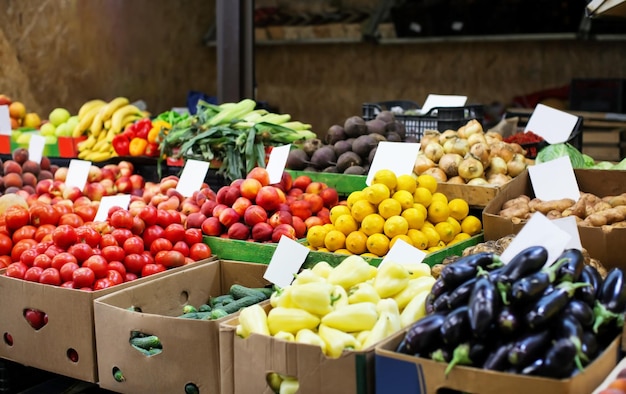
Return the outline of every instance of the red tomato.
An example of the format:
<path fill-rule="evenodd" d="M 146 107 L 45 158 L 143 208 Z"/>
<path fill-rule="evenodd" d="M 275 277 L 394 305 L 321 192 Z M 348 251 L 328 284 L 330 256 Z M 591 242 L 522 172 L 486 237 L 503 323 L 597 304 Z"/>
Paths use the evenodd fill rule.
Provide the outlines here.
<path fill-rule="evenodd" d="M 73 245 L 77 243 L 77 237 L 75 227 L 68 224 L 60 224 L 52 233 L 52 239 L 56 245 L 62 248 L 66 249 Z"/>
<path fill-rule="evenodd" d="M 50 246 L 54 245 L 55 244 L 51 241 L 43 241 L 45 242 L 40 242 L 34 246 L 38 253 L 42 254 L 46 252 Z M 51 258 L 53 257 L 52 255 Z"/>
<path fill-rule="evenodd" d="M 47 322 L 47 316 L 44 312 L 29 308 L 24 310 L 23 315 L 30 325 L 36 330 L 41 329 Z"/>
<path fill-rule="evenodd" d="M 73 206 L 68 204 L 54 204 L 52 206 L 59 215 L 59 219 L 63 214 L 69 213 L 73 213 Z"/>
<path fill-rule="evenodd" d="M 5 225 L 3 224 L 1 225 L 0 226 L 0 234 L 4 234 L 5 235 L 10 236 L 10 234 Z M 4 216 L 0 215 L 0 222 L 4 223 Z"/>
<path fill-rule="evenodd" d="M 78 242 L 82 242 L 87 244 L 93 248 L 95 248 L 99 245 L 101 238 L 101 234 L 91 227 L 85 226 L 81 226 L 76 229 L 76 233 L 78 240 Z"/>
<path fill-rule="evenodd" d="M 95 277 L 99 279 L 106 277 L 108 269 L 108 263 L 106 259 L 100 255 L 91 255 L 82 265 L 82 267 L 86 267 L 91 269 L 94 273 Z"/>
<path fill-rule="evenodd" d="M 124 209 L 119 209 L 112 213 L 110 217 L 109 222 L 112 226 L 119 229 L 120 228 L 131 229 L 133 226 L 133 217 L 129 211 Z"/>
<path fill-rule="evenodd" d="M 12 264 L 12 261 L 10 256 L 8 255 L 1 255 L 0 258 L 0 269 L 3 268 L 8 267 L 8 265 Z"/>
<path fill-rule="evenodd" d="M 144 251 L 142 254 L 143 259 L 144 257 L 145 264 L 150 264 L 155 262 L 154 259 L 154 258 L 150 252 L 148 251 Z"/>
<path fill-rule="evenodd" d="M 185 261 L 185 256 L 181 253 L 172 249 L 171 251 L 162 251 L 158 253 L 155 257 L 155 262 L 158 264 L 162 264 L 167 267 L 176 267 L 184 265 Z"/>
<path fill-rule="evenodd" d="M 117 228 L 113 230 L 112 230 L 111 234 L 112 234 L 117 242 L 119 246 L 123 245 L 126 240 L 134 235 L 132 233 L 129 229 Z"/>
<path fill-rule="evenodd" d="M 20 228 L 30 224 L 30 214 L 27 208 L 17 205 L 13 205 L 6 209 L 4 216 L 5 218 L 5 224 L 8 231 L 12 232 Z"/>
<path fill-rule="evenodd" d="M 183 224 L 183 217 L 180 212 L 176 210 L 170 209 L 168 212 L 171 218 L 172 222 L 172 223 Z"/>
<path fill-rule="evenodd" d="M 47 249 L 46 248 L 45 254 L 49 256 L 49 257 L 53 259 L 56 255 L 60 253 L 65 251 L 65 250 L 52 243 L 52 240 L 51 243 Z"/>
<path fill-rule="evenodd" d="M 189 256 L 192 260 L 197 261 L 205 259 L 211 257 L 212 253 L 211 249 L 207 244 L 201 243 L 195 243 L 190 248 L 190 252 Z"/>
<path fill-rule="evenodd" d="M 78 267 L 78 262 L 75 256 L 68 252 L 62 252 L 55 255 L 52 259 L 52 261 L 51 266 L 59 270 L 66 264 L 69 263 L 73 263 L 77 265 Z"/>
<path fill-rule="evenodd" d="M 46 203 L 36 203 L 29 208 L 31 224 L 37 227 L 44 225 L 51 225 L 56 226 L 61 215 L 58 211 L 53 208 L 53 206 Z"/>
<path fill-rule="evenodd" d="M 40 255 L 36 256 L 33 262 L 33 266 L 41 267 L 44 270 L 51 267 L 52 265 L 52 258 L 51 258 L 45 254 L 38 254 Z"/>
<path fill-rule="evenodd" d="M 74 286 L 73 281 L 64 281 L 60 286 L 60 287 L 65 288 L 74 289 Z"/>
<path fill-rule="evenodd" d="M 22 239 L 35 239 L 36 227 L 35 227 L 31 225 L 26 225 L 14 231 L 12 235 L 12 241 L 15 243 Z"/>
<path fill-rule="evenodd" d="M 139 275 L 143 267 L 147 262 L 141 254 L 127 254 L 124 259 L 124 264 L 128 273 L 129 272 Z"/>
<path fill-rule="evenodd" d="M 185 242 L 190 246 L 196 243 L 202 242 L 203 238 L 202 234 L 202 230 L 198 228 L 189 228 L 185 230 Z"/>
<path fill-rule="evenodd" d="M 40 283 L 58 286 L 62 283 L 59 270 L 50 267 L 43 270 L 39 279 Z"/>
<path fill-rule="evenodd" d="M 136 235 L 141 235 L 145 229 L 146 225 L 144 221 L 137 216 L 133 216 L 133 225 L 131 229 L 132 233 Z"/>
<path fill-rule="evenodd" d="M 155 240 L 150 244 L 150 252 L 152 255 L 156 255 L 159 251 L 166 250 L 170 250 L 174 247 L 173 246 L 171 241 L 165 238 L 159 238 Z"/>
<path fill-rule="evenodd" d="M 143 235 L 142 235 L 144 243 L 144 245 L 151 245 L 156 239 L 165 237 L 164 236 L 164 230 L 161 226 L 157 225 L 151 225 L 153 226 L 148 226 L 144 231 Z"/>
<path fill-rule="evenodd" d="M 63 282 L 72 282 L 73 285 L 73 273 L 76 269 L 80 268 L 78 264 L 74 262 L 68 262 L 61 267 L 59 271 L 60 271 L 60 275 Z"/>
<path fill-rule="evenodd" d="M 23 252 L 28 249 L 36 245 L 38 243 L 34 240 L 30 239 L 25 239 L 20 241 L 14 245 L 11 251 L 11 255 L 12 261 L 16 262 L 20 260 L 20 257 Z"/>
<path fill-rule="evenodd" d="M 107 246 L 101 249 L 101 253 L 104 258 L 109 262 L 116 261 L 121 261 L 125 258 L 126 253 L 122 247 L 114 245 L 110 246 Z"/>
<path fill-rule="evenodd" d="M 11 250 L 13 246 L 13 242 L 11 238 L 7 235 L 3 234 L 0 234 L 0 255 L 9 255 L 11 254 Z"/>
<path fill-rule="evenodd" d="M 111 207 L 110 207 L 107 213 L 107 219 L 110 219 L 112 214 L 117 211 L 120 210 L 121 210 L 125 209 L 119 206 L 113 206 Z"/>
<path fill-rule="evenodd" d="M 168 225 L 174 222 L 174 219 L 172 215 L 170 215 L 169 211 L 162 209 L 158 209 L 157 212 L 156 220 L 156 224 L 162 227 L 163 228 L 167 227 Z"/>
<path fill-rule="evenodd" d="M 155 274 L 166 270 L 165 266 L 161 264 L 151 263 L 153 264 L 146 264 L 143 268 L 141 274 L 142 278 L 143 277 Z"/>
<path fill-rule="evenodd" d="M 41 242 L 46 235 L 51 234 L 56 227 L 56 225 L 50 224 L 43 224 L 36 228 L 37 229 L 35 233 L 34 238 L 37 242 Z"/>
<path fill-rule="evenodd" d="M 112 269 L 108 269 L 107 272 L 106 278 L 114 285 L 120 284 L 124 282 L 124 278 L 121 273 L 116 270 Z"/>
<path fill-rule="evenodd" d="M 151 205 L 147 205 L 139 211 L 138 216 L 141 219 L 145 222 L 146 227 L 148 227 L 156 224 L 157 222 L 157 209 L 155 206 Z"/>
<path fill-rule="evenodd" d="M 100 245 L 99 245 L 101 249 L 102 249 L 108 246 L 119 246 L 119 244 L 115 238 L 113 234 L 109 233 L 110 234 L 104 234 L 101 236 Z"/>
<path fill-rule="evenodd" d="M 124 277 L 126 274 L 126 268 L 122 262 L 120 261 L 109 261 L 108 266 L 109 270 L 114 270 L 118 272 Z"/>
<path fill-rule="evenodd" d="M 138 275 L 134 273 L 128 272 L 125 275 L 125 282 L 129 282 L 138 279 Z"/>
<path fill-rule="evenodd" d="M 101 278 L 96 280 L 93 286 L 93 290 L 95 291 L 105 289 L 110 287 L 114 285 L 114 284 L 110 279 L 106 278 Z"/>
<path fill-rule="evenodd" d="M 62 225 L 68 225 L 72 227 L 76 228 L 84 224 L 84 221 L 78 214 L 74 213 L 64 213 L 59 219 L 59 226 Z"/>
<path fill-rule="evenodd" d="M 89 204 L 85 204 L 83 205 L 75 206 L 74 209 L 74 213 L 78 215 L 83 221 L 84 222 L 89 222 L 93 221 L 97 212 L 97 208 Z"/>
<path fill-rule="evenodd" d="M 164 231 L 165 234 L 164 237 L 170 240 L 174 244 L 180 241 L 184 241 L 185 235 L 185 230 L 184 226 L 178 223 L 172 223 L 165 228 Z"/>
<path fill-rule="evenodd" d="M 132 236 L 124 241 L 123 246 L 124 251 L 128 254 L 139 254 L 143 253 L 144 249 L 144 242 L 142 238 L 138 236 Z"/>
<path fill-rule="evenodd" d="M 7 268 L 4 275 L 14 278 L 20 279 L 24 279 L 24 276 L 26 272 L 29 267 L 24 264 L 20 262 L 15 262 L 10 264 Z"/>
<path fill-rule="evenodd" d="M 77 243 L 69 247 L 68 252 L 72 254 L 77 260 L 79 265 L 81 265 L 90 257 L 94 255 L 94 249 L 85 243 Z"/>
<path fill-rule="evenodd" d="M 23 252 L 20 257 L 19 261 L 26 265 L 26 266 L 31 267 L 33 266 L 35 258 L 40 254 L 37 250 L 36 247 L 31 247 Z"/>
<path fill-rule="evenodd" d="M 190 249 L 188 244 L 184 241 L 179 241 L 173 246 L 172 250 L 174 250 L 178 251 L 184 255 L 186 257 L 188 257 L 190 252 Z"/>
<path fill-rule="evenodd" d="M 29 267 L 26 271 L 24 275 L 24 280 L 34 282 L 39 282 L 40 277 L 42 272 L 43 272 L 43 268 L 39 267 L 36 267 L 32 266 L 34 267 Z"/>
<path fill-rule="evenodd" d="M 95 275 L 93 271 L 89 268 L 85 267 L 82 267 L 75 269 L 72 275 L 72 279 L 74 283 L 75 288 L 90 288 L 93 284 L 95 280 Z"/>

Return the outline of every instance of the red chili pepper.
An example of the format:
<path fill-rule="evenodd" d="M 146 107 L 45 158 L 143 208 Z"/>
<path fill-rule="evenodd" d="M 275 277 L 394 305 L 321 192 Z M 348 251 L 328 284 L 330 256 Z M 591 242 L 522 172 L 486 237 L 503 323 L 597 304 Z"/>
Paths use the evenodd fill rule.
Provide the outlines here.
<path fill-rule="evenodd" d="M 120 156 L 128 156 L 130 152 L 129 150 L 130 144 L 130 140 L 123 134 L 119 134 L 114 137 L 112 141 L 112 145 L 116 153 Z"/>
<path fill-rule="evenodd" d="M 527 144 L 531 144 L 541 142 L 544 140 L 542 137 L 536 134 L 531 131 L 526 131 L 528 132 L 523 132 L 514 134 L 504 139 L 505 142 L 510 143 L 516 143 L 522 145 Z"/>

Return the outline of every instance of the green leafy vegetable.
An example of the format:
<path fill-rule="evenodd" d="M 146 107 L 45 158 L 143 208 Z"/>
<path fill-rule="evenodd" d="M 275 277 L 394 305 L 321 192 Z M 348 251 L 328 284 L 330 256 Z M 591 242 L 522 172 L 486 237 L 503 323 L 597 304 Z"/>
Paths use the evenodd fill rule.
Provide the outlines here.
<path fill-rule="evenodd" d="M 568 143 L 550 144 L 539 151 L 535 160 L 536 164 L 540 164 L 561 157 L 568 156 L 572 164 L 572 168 L 585 168 L 586 166 L 585 159 L 582 153 L 570 144 Z"/>

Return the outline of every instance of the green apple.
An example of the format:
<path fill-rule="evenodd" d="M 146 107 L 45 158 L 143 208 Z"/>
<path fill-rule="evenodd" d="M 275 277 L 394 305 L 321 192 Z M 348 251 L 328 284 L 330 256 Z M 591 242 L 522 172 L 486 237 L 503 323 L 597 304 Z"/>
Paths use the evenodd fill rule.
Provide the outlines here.
<path fill-rule="evenodd" d="M 28 145 L 30 141 L 30 139 L 33 133 L 31 132 L 24 132 L 26 133 L 22 133 L 17 139 L 16 142 L 21 145 Z"/>
<path fill-rule="evenodd" d="M 45 140 L 44 144 L 47 145 L 56 145 L 58 141 L 58 138 L 54 135 L 46 135 L 44 138 Z"/>
<path fill-rule="evenodd" d="M 12 130 L 11 137 L 11 138 L 13 141 L 17 141 L 17 139 L 21 136 L 22 132 L 18 130 Z"/>
<path fill-rule="evenodd" d="M 69 125 L 71 130 L 73 130 L 79 122 L 79 119 L 77 115 L 74 115 L 69 118 L 66 123 Z"/>
<path fill-rule="evenodd" d="M 47 122 L 40 127 L 40 135 L 45 136 L 54 136 L 56 131 L 56 127 L 51 122 Z"/>
<path fill-rule="evenodd" d="M 68 137 L 72 135 L 73 130 L 74 129 L 70 127 L 69 123 L 63 123 L 57 127 L 55 133 L 56 137 Z"/>
<path fill-rule="evenodd" d="M 67 109 L 63 108 L 54 108 L 50 113 L 48 118 L 51 123 L 56 126 L 58 126 L 63 123 L 67 122 L 67 121 L 71 116 L 70 112 Z"/>

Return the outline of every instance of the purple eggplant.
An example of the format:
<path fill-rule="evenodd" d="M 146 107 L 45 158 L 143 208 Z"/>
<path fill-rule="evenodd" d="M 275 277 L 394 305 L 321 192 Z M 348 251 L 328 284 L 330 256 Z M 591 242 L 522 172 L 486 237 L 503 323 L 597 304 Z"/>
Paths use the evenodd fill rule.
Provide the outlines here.
<path fill-rule="evenodd" d="M 501 307 L 500 297 L 495 285 L 487 276 L 482 276 L 477 279 L 476 283 L 473 287 L 469 300 L 468 309 L 469 325 L 475 338 L 484 338 L 490 329 L 496 318 Z"/>
<path fill-rule="evenodd" d="M 468 280 L 476 276 L 479 268 L 486 269 L 498 267 L 501 263 L 494 253 L 490 252 L 480 252 L 482 253 L 471 254 L 460 258 L 454 262 L 446 266 L 441 270 L 440 275 L 448 291 L 453 290 Z"/>
<path fill-rule="evenodd" d="M 469 339 L 471 335 L 468 311 L 469 310 L 468 306 L 462 306 L 450 312 L 446 317 L 440 328 L 441 337 L 447 346 L 454 347 L 460 343 Z"/>
<path fill-rule="evenodd" d="M 583 369 L 582 362 L 587 362 L 589 361 L 582 349 L 582 342 L 583 328 L 579 321 L 574 317 L 564 313 L 553 321 L 552 330 L 553 328 L 553 337 L 556 339 L 567 339 L 572 343 L 576 350 L 575 362 L 580 371 Z"/>
<path fill-rule="evenodd" d="M 608 323 L 613 323 L 617 322 L 618 327 L 623 326 L 623 315 L 626 308 L 626 279 L 623 271 L 618 268 L 612 268 L 607 274 L 604 280 L 594 307 L 594 311 L 595 319 L 593 329 L 594 332 L 598 333 L 600 327 Z"/>
<path fill-rule="evenodd" d="M 544 356 L 537 359 L 532 362 L 527 366 L 521 369 L 520 373 L 527 375 L 533 375 L 561 379 L 571 375 L 575 362 L 576 354 L 577 350 L 573 343 L 567 339 L 563 338 L 556 341 L 547 351 Z"/>
<path fill-rule="evenodd" d="M 514 282 L 524 277 L 540 270 L 545 264 L 548 257 L 548 253 L 546 248 L 542 246 L 533 246 L 525 249 L 517 254 L 506 264 L 498 275 L 496 284 L 501 294 L 502 299 L 505 304 L 509 303 L 510 288 Z"/>
<path fill-rule="evenodd" d="M 575 294 L 575 298 L 580 300 L 584 302 L 593 307 L 598 296 L 603 282 L 603 278 L 595 267 L 588 265 L 584 265 L 578 281 L 581 282 L 589 283 L 590 286 L 581 288 L 577 290 Z"/>
<path fill-rule="evenodd" d="M 398 352 L 413 355 L 417 354 L 422 355 L 426 355 L 435 350 L 443 345 L 440 329 L 447 315 L 435 313 L 424 317 L 410 326 L 397 350 Z"/>
<path fill-rule="evenodd" d="M 508 356 L 508 360 L 510 364 L 519 368 L 525 367 L 544 354 L 550 344 L 551 334 L 549 330 L 540 330 L 542 331 L 528 333 L 514 342 Z"/>
<path fill-rule="evenodd" d="M 581 337 L 581 350 L 585 355 L 587 360 L 582 363 L 587 364 L 591 362 L 595 359 L 599 352 L 599 347 L 597 338 L 596 334 L 590 331 L 584 331 Z"/>
<path fill-rule="evenodd" d="M 472 278 L 465 282 L 449 293 L 448 298 L 447 296 L 448 308 L 451 310 L 463 305 L 467 305 L 469 299 L 475 284 L 477 282 L 477 278 Z"/>
<path fill-rule="evenodd" d="M 508 360 L 508 356 L 513 346 L 513 343 L 506 343 L 498 346 L 493 350 L 489 354 L 483 364 L 483 369 L 491 370 L 496 371 L 504 371 L 510 368 L 511 366 Z"/>
<path fill-rule="evenodd" d="M 511 295 L 513 300 L 522 304 L 536 300 L 541 297 L 544 292 L 555 280 L 558 272 L 566 261 L 564 260 L 557 260 L 555 263 L 536 272 L 521 278 L 512 283 L 511 288 Z"/>
<path fill-rule="evenodd" d="M 519 315 L 519 311 L 509 306 L 504 306 L 500 311 L 497 317 L 496 322 L 497 328 L 499 333 L 505 337 L 509 337 L 514 335 L 521 329 L 522 323 Z"/>
<path fill-rule="evenodd" d="M 570 301 L 576 289 L 585 286 L 589 285 L 585 283 L 576 283 L 564 282 L 559 284 L 550 292 L 544 295 L 531 306 L 525 315 L 525 321 L 528 327 L 532 329 L 544 326 L 553 318 L 561 313 Z"/>
<path fill-rule="evenodd" d="M 572 316 L 579 321 L 583 328 L 588 328 L 592 326 L 594 322 L 594 315 L 593 308 L 586 303 L 578 299 L 572 299 L 567 305 L 562 312 L 566 315 Z"/>
<path fill-rule="evenodd" d="M 557 263 L 562 262 L 556 276 L 557 283 L 564 282 L 578 282 L 579 278 L 584 266 L 584 257 L 582 253 L 579 249 L 570 248 L 563 251 L 556 260 Z"/>
<path fill-rule="evenodd" d="M 452 369 L 457 365 L 465 365 L 478 367 L 482 364 L 490 352 L 485 344 L 477 342 L 464 342 L 455 347 L 450 361 L 445 371 L 446 377 Z"/>

